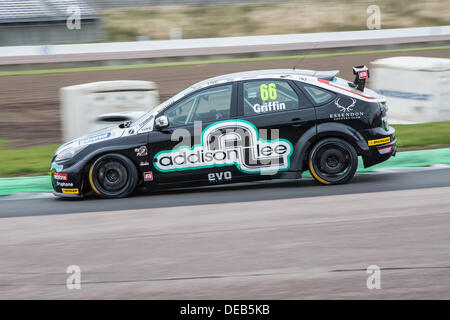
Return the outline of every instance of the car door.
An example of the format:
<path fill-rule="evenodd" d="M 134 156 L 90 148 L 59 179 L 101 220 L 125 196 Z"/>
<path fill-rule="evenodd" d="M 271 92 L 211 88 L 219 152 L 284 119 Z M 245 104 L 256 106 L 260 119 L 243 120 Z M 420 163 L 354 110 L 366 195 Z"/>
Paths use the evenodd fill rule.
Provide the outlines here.
<path fill-rule="evenodd" d="M 163 184 L 168 183 L 179 184 L 185 182 L 191 182 L 206 183 L 211 180 L 211 173 L 218 173 L 218 179 L 226 181 L 235 174 L 236 168 L 219 159 L 210 158 L 219 155 L 211 153 L 205 144 L 204 132 L 208 128 L 213 129 L 219 125 L 233 127 L 236 114 L 237 88 L 235 83 L 213 86 L 196 91 L 176 102 L 155 117 L 166 116 L 169 121 L 169 126 L 160 130 L 155 130 L 150 133 L 148 146 L 150 158 L 153 159 L 153 181 Z"/>
<path fill-rule="evenodd" d="M 314 108 L 311 102 L 303 93 L 292 81 L 277 78 L 273 79 L 262 79 L 243 81 L 239 82 L 238 107 L 238 125 L 240 121 L 249 123 L 258 130 L 260 142 L 266 140 L 268 145 L 273 144 L 271 148 L 266 148 L 261 156 L 268 156 L 270 151 L 285 151 L 281 154 L 274 153 L 270 155 L 275 159 L 279 158 L 271 165 L 270 162 L 267 170 L 270 174 L 270 166 L 273 167 L 275 174 L 279 171 L 288 171 L 290 167 L 290 156 L 292 155 L 294 146 L 301 136 L 309 129 L 315 126 L 316 116 Z M 276 149 L 275 145 L 278 140 L 283 146 Z"/>

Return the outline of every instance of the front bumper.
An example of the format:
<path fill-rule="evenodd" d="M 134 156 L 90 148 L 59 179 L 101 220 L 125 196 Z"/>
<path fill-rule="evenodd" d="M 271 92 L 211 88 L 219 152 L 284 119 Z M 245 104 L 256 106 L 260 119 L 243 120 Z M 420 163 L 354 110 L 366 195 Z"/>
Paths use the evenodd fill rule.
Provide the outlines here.
<path fill-rule="evenodd" d="M 55 166 L 52 162 L 51 176 L 51 180 L 52 186 L 54 191 L 53 194 L 58 197 L 71 198 L 83 198 L 84 194 L 86 190 L 86 183 L 84 177 L 86 176 L 84 171 L 85 169 L 86 162 L 82 161 L 70 165 L 64 164 Z M 56 172 L 55 167 L 59 167 Z"/>
<path fill-rule="evenodd" d="M 53 191 L 53 195 L 54 195 L 60 198 L 67 198 L 76 199 L 80 199 L 84 198 L 84 194 L 67 194 L 59 192 Z"/>

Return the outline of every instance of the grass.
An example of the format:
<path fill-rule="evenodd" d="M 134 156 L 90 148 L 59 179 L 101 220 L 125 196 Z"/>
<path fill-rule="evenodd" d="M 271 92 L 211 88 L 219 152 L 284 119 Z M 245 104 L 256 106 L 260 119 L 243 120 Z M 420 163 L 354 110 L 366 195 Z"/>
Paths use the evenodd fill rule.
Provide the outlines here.
<path fill-rule="evenodd" d="M 50 145 L 27 148 L 12 149 L 8 147 L 8 141 L 2 140 L 0 142 L 0 176 L 34 175 L 39 175 L 47 173 L 49 170 L 51 159 L 58 145 Z"/>
<path fill-rule="evenodd" d="M 445 122 L 439 122 L 408 125 L 392 125 L 396 130 L 398 141 L 398 145 L 400 148 L 413 147 L 436 147 L 450 144 L 450 121 Z"/>
<path fill-rule="evenodd" d="M 328 53 L 319 54 L 299 55 L 285 56 L 267 57 L 245 58 L 224 59 L 214 60 L 192 61 L 185 61 L 145 64 L 133 65 L 111 66 L 86 67 L 34 70 L 14 71 L 0 72 L 0 77 L 12 76 L 29 75 L 57 74 L 62 73 L 102 71 L 137 69 L 184 66 L 201 65 L 248 62 L 269 61 L 274 61 L 311 58 L 324 58 L 342 56 L 377 54 L 411 52 L 421 51 L 444 50 L 450 50 L 450 46 L 437 46 L 433 47 L 415 48 L 393 49 L 381 50 L 359 51 L 348 52 Z"/>
<path fill-rule="evenodd" d="M 40 175 L 47 174 L 49 170 L 50 162 L 54 152 L 58 146 L 56 145 L 41 146 L 29 148 L 12 149 L 8 147 L 8 141 L 0 140 L 0 159 L 3 159 L 0 163 L 0 176 Z M 420 148 L 427 147 L 433 147 L 437 148 L 441 146 L 446 146 L 450 145 L 450 121 L 442 122 L 407 125 L 395 125 L 398 141 L 399 148 L 414 147 Z"/>
<path fill-rule="evenodd" d="M 196 38 L 282 34 L 358 30 L 367 29 L 367 21 L 369 17 L 366 9 L 371 5 L 376 5 L 380 8 L 381 16 L 381 29 L 445 25 L 449 23 L 449 14 L 444 9 L 450 7 L 450 0 L 348 0 L 344 1 L 318 0 L 287 1 L 272 3 L 268 0 L 264 2 L 252 3 L 186 6 L 152 6 L 140 8 L 124 8 L 102 10 L 100 14 L 105 26 L 108 41 L 134 41 L 139 36 L 145 36 L 155 40 L 170 39 L 170 28 L 181 28 L 184 39 Z"/>

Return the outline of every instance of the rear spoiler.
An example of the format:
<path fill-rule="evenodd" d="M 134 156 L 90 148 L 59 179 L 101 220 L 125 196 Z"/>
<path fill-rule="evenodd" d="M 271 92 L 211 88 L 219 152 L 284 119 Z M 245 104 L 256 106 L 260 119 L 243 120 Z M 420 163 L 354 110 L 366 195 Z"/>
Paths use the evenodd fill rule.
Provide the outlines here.
<path fill-rule="evenodd" d="M 361 91 L 364 91 L 365 83 L 367 78 L 369 78 L 369 70 L 366 66 L 362 65 L 364 66 L 357 66 L 353 67 L 353 72 L 355 76 L 355 79 L 353 83 L 349 83 L 349 85 Z"/>

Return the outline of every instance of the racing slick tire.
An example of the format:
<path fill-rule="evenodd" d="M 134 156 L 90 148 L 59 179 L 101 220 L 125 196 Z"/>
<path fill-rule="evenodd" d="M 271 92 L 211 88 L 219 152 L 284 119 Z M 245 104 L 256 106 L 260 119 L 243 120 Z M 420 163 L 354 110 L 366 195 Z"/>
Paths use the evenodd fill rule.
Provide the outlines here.
<path fill-rule="evenodd" d="M 112 153 L 101 156 L 92 164 L 89 170 L 89 181 L 93 191 L 102 198 L 123 198 L 129 196 L 134 190 L 137 184 L 138 176 L 136 167 L 130 159 L 120 154 L 116 154 Z"/>
<path fill-rule="evenodd" d="M 308 164 L 311 174 L 315 180 L 325 185 L 336 184 L 343 184 L 349 181 L 354 175 L 357 169 L 358 163 L 358 158 L 356 150 L 351 144 L 344 140 L 339 138 L 326 138 L 314 145 L 309 155 Z"/>

